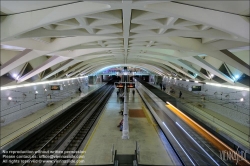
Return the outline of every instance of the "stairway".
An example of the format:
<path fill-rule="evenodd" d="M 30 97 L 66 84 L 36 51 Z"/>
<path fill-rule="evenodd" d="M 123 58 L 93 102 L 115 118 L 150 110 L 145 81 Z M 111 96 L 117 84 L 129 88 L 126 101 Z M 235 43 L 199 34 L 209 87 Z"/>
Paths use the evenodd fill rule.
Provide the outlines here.
<path fill-rule="evenodd" d="M 133 162 L 136 160 L 136 156 L 134 154 L 132 155 L 128 154 L 130 155 L 118 154 L 117 153 L 115 160 L 118 161 L 118 166 L 133 166 Z"/>

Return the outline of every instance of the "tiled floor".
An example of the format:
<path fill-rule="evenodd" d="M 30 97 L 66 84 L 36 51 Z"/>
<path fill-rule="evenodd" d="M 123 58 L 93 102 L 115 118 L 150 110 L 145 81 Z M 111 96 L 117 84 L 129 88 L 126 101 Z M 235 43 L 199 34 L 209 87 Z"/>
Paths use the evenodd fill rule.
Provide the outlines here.
<path fill-rule="evenodd" d="M 108 164 L 112 163 L 111 160 L 111 151 L 113 144 L 118 154 L 134 154 L 136 147 L 136 141 L 138 142 L 140 149 L 141 154 L 140 157 L 140 164 L 165 165 L 174 165 L 163 145 L 153 125 L 148 121 L 146 117 L 129 117 L 129 128 L 130 132 L 129 134 L 130 138 L 126 140 L 122 139 L 122 133 L 117 126 L 120 121 L 122 117 L 119 113 L 121 106 L 119 99 L 117 97 L 115 90 L 108 102 L 104 111 L 101 116 L 96 128 L 92 134 L 92 140 L 91 138 L 84 149 L 86 152 L 83 165 L 89 165 Z M 142 102 L 139 95 L 136 93 L 133 98 L 131 91 L 130 93 L 128 103 L 128 108 L 142 110 Z"/>
<path fill-rule="evenodd" d="M 81 95 L 77 94 L 71 99 L 71 97 L 65 99 L 59 102 L 57 102 L 53 105 L 49 107 L 46 107 L 30 115 L 20 119 L 16 121 L 5 126 L 1 127 L 1 142 L 0 140 L 1 147 L 6 144 L 14 140 L 31 129 L 47 120 L 49 118 L 63 110 L 65 108 L 72 104 L 96 89 L 104 84 L 96 84 L 98 85 L 94 85 L 87 89 L 85 88 L 83 93 Z"/>

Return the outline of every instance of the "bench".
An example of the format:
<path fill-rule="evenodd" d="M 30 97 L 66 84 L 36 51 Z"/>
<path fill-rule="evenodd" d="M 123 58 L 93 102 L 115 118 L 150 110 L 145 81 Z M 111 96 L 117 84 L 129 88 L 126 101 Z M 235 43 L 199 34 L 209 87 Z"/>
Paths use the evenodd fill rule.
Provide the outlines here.
<path fill-rule="evenodd" d="M 48 103 L 47 106 L 49 107 L 55 104 L 54 102 L 50 102 L 52 103 Z"/>
<path fill-rule="evenodd" d="M 206 106 L 203 104 L 198 103 L 197 106 L 203 108 Z"/>

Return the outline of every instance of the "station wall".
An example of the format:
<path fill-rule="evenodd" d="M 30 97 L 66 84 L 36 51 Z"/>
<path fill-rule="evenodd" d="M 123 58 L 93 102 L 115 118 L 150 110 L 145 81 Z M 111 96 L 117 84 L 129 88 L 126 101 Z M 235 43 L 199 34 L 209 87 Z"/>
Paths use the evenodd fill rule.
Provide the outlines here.
<path fill-rule="evenodd" d="M 232 89 L 232 88 L 221 87 L 205 84 L 201 84 L 193 82 L 182 81 L 180 80 L 171 79 L 164 77 L 163 82 L 166 86 L 166 90 L 169 94 L 171 88 L 174 89 L 176 94 L 178 95 L 180 90 L 186 94 L 190 94 L 193 96 L 188 98 L 189 101 L 195 103 L 200 106 L 216 112 L 233 120 L 237 122 L 246 126 L 250 126 L 250 119 L 249 121 L 250 116 L 249 95 L 249 91 L 243 90 Z M 191 87 L 195 85 L 201 87 L 201 91 L 191 91 Z M 182 97 L 185 97 L 185 94 L 183 93 Z"/>
<path fill-rule="evenodd" d="M 54 103 L 70 97 L 75 95 L 78 91 L 79 87 L 83 89 L 88 87 L 88 78 L 87 77 L 83 78 L 73 79 L 69 81 L 57 82 L 28 86 L 16 88 L 4 90 L 1 90 L 1 127 L 19 119 L 29 115 L 37 111 L 46 107 L 51 103 Z M 60 84 L 65 85 L 62 90 L 52 91 L 50 87 L 51 84 Z M 9 98 L 10 97 L 13 99 L 9 100 Z"/>

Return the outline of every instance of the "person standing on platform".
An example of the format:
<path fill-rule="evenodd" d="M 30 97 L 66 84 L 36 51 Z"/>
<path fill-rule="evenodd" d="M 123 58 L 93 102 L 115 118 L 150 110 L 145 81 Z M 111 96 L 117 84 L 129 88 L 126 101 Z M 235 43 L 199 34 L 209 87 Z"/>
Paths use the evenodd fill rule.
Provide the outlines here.
<path fill-rule="evenodd" d="M 133 97 L 135 93 L 135 92 L 134 88 L 132 91 Z"/>
<path fill-rule="evenodd" d="M 119 88 L 117 91 L 117 97 L 119 97 Z"/>
<path fill-rule="evenodd" d="M 123 104 L 124 101 L 124 94 L 122 93 L 120 93 L 120 99 Z"/>
<path fill-rule="evenodd" d="M 164 87 L 163 85 L 163 91 L 167 90 L 166 89 L 165 85 Z"/>
<path fill-rule="evenodd" d="M 80 89 L 78 89 L 80 93 L 82 92 L 81 89 L 81 87 L 78 88 Z"/>
<path fill-rule="evenodd" d="M 179 98 L 181 98 L 182 94 L 181 90 L 179 93 Z"/>
<path fill-rule="evenodd" d="M 120 131 L 122 131 L 123 125 L 123 119 L 122 119 L 117 127 L 121 128 L 120 129 Z"/>

